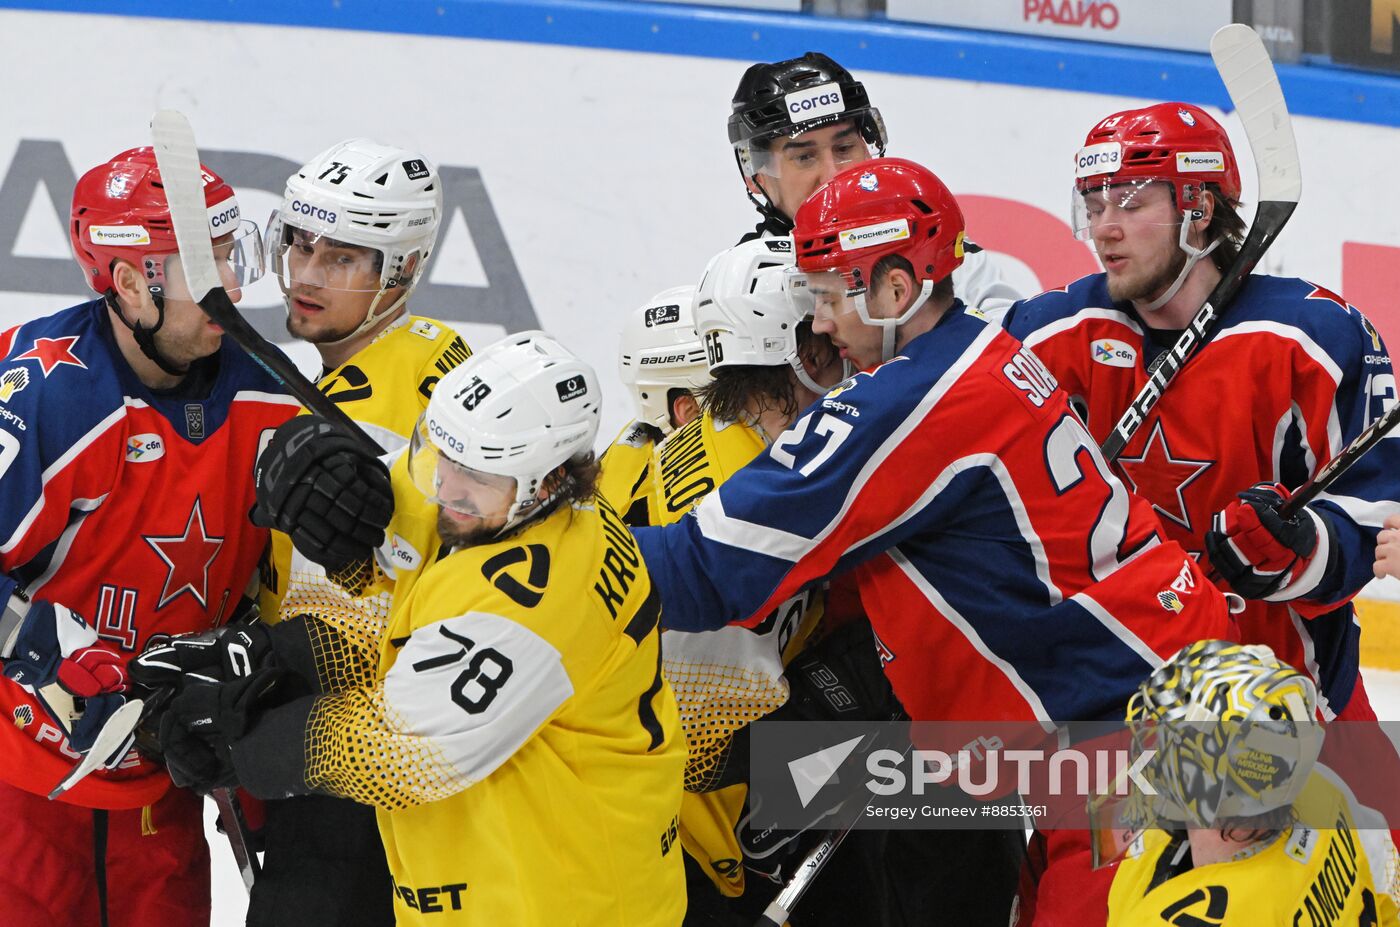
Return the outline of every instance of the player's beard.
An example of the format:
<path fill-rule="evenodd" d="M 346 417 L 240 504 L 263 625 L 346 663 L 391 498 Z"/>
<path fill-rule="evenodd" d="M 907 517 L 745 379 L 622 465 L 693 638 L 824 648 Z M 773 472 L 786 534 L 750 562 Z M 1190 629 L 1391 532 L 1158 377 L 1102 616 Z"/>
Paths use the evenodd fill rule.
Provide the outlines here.
<path fill-rule="evenodd" d="M 467 547 L 487 542 L 494 539 L 504 525 L 504 519 L 477 519 L 469 525 L 465 525 L 453 519 L 444 512 L 440 511 L 437 518 L 437 530 L 444 548 Z"/>
<path fill-rule="evenodd" d="M 1115 302 L 1121 302 L 1134 300 L 1151 301 L 1167 290 L 1175 281 L 1183 269 L 1187 260 L 1187 253 L 1174 244 L 1163 265 L 1145 279 L 1125 278 L 1121 277 L 1115 280 L 1111 275 L 1108 279 L 1108 288 L 1110 296 Z"/>
<path fill-rule="evenodd" d="M 350 337 L 363 321 L 335 328 L 317 328 L 311 319 L 289 314 L 286 321 L 286 329 L 293 338 L 312 344 L 322 344 L 339 342 Z"/>

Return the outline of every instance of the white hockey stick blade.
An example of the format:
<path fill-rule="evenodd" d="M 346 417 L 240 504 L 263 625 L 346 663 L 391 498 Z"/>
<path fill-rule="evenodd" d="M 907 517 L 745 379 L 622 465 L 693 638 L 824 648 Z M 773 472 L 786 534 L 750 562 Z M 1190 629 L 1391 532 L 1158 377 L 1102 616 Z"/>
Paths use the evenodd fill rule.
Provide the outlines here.
<path fill-rule="evenodd" d="M 152 117 L 151 127 L 154 150 L 171 215 L 184 275 L 193 300 L 198 303 L 213 289 L 221 285 L 214 261 L 206 203 L 203 189 L 205 181 L 192 129 L 188 120 L 181 112 L 161 109 Z"/>
<path fill-rule="evenodd" d="M 1240 117 L 1249 140 L 1258 172 L 1259 202 L 1272 201 L 1298 202 L 1301 191 L 1301 173 L 1295 138 L 1280 83 L 1266 49 L 1257 33 L 1248 24 L 1236 23 L 1222 27 L 1214 34 L 1210 43 L 1212 58 Z"/>
<path fill-rule="evenodd" d="M 134 699 L 125 704 L 109 717 L 88 751 L 73 769 L 47 796 L 51 800 L 58 798 L 96 769 L 102 766 L 132 735 L 140 721 L 144 707 L 144 700 Z"/>

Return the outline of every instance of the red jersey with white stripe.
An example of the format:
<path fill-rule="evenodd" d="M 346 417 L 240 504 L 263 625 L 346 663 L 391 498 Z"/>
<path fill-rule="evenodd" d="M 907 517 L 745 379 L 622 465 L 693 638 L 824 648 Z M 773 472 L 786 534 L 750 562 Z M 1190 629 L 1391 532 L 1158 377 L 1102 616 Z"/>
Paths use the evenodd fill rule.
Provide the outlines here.
<path fill-rule="evenodd" d="M 83 615 L 104 640 L 126 653 L 138 653 L 152 637 L 204 630 L 224 622 L 243 594 L 267 539 L 266 531 L 253 527 L 246 517 L 254 502 L 252 472 L 260 440 L 299 408 L 271 377 L 228 341 L 175 391 L 152 391 L 137 380 L 118 350 L 104 304 L 99 299 L 0 333 L 0 533 L 0 598 L 20 587 L 32 597 L 62 603 Z M 0 681 L 0 707 L 8 721 L 0 723 L 0 778 L 27 790 L 45 795 L 72 767 L 76 755 L 30 695 L 8 679 Z M 149 804 L 169 786 L 168 773 L 132 752 L 118 770 L 90 776 L 64 798 L 91 807 L 124 808 Z"/>
<path fill-rule="evenodd" d="M 1261 480 L 1299 487 L 1394 401 L 1395 385 L 1388 353 L 1373 325 L 1337 295 L 1298 278 L 1250 276 L 1224 314 L 1219 330 L 1174 379 L 1116 462 L 1119 474 L 1153 504 L 1169 536 L 1199 557 L 1214 513 L 1228 505 L 1236 493 Z M 1312 506 L 1325 525 L 1310 569 L 1301 581 L 1303 597 L 1284 602 L 1251 601 L 1239 622 L 1245 641 L 1268 643 L 1281 658 L 1317 678 L 1326 711 L 1340 713 L 1350 700 L 1358 671 L 1359 629 L 1348 601 L 1371 577 L 1376 532 L 1400 494 L 1400 443 L 1386 439 L 1337 480 Z M 1177 333 L 1156 338 L 1133 308 L 1110 299 L 1102 273 L 1015 305 L 1004 322 L 1051 369 L 1065 390 L 1085 402 L 1090 434 L 1102 441 L 1146 381 L 1146 367 Z"/>
<path fill-rule="evenodd" d="M 1120 719 L 1128 696 L 1150 671 L 1191 640 L 1232 635 L 1224 599 L 1176 542 L 1162 540 L 1152 509 L 1114 477 L 1049 373 L 1016 339 L 972 316 L 957 302 L 932 330 L 912 340 L 895 359 L 840 385 L 816 403 L 767 451 L 703 501 L 693 516 L 666 528 L 637 530 L 654 582 L 663 590 L 663 625 L 692 631 L 764 615 L 778 602 L 827 577 L 853 569 L 893 688 L 909 713 L 918 720 L 1037 721 L 1046 731 L 1072 720 Z"/>

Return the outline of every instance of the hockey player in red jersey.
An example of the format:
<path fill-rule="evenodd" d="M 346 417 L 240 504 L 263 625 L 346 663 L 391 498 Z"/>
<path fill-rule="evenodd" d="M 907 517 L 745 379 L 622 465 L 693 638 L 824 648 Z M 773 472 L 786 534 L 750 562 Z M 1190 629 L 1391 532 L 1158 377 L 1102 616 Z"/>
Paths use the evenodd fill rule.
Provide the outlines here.
<path fill-rule="evenodd" d="M 126 660 L 155 637 L 207 629 L 228 619 L 240 602 L 268 535 L 246 520 L 253 501 L 253 464 L 260 439 L 296 411 L 296 404 L 204 315 L 184 286 L 163 188 L 151 149 L 132 149 L 85 173 L 75 188 L 70 231 L 75 257 L 99 298 L 0 333 L 0 633 L 5 680 L 0 682 L 0 701 L 11 723 L 0 724 L 0 843 L 6 863 L 0 878 L 0 926 L 208 924 L 209 862 L 199 798 L 172 786 L 162 765 L 123 749 L 110 770 L 93 773 L 55 803 L 44 797 L 71 768 L 104 714 L 121 700 Z M 234 191 L 207 167 L 203 176 L 209 225 L 223 284 L 234 300 L 262 269 L 255 224 L 241 219 Z M 55 678 L 68 692 L 87 699 L 83 722 L 69 730 L 32 693 Z"/>
<path fill-rule="evenodd" d="M 1160 514 L 1167 534 L 1196 556 L 1205 556 L 1226 587 L 1250 600 L 1239 619 L 1242 640 L 1269 645 L 1280 659 L 1309 673 L 1318 684 L 1320 709 L 1326 719 L 1375 719 L 1359 677 L 1359 627 L 1349 600 L 1371 577 L 1376 536 L 1400 471 L 1400 446 L 1383 441 L 1294 519 L 1279 517 L 1282 502 L 1381 413 L 1395 395 L 1389 355 L 1374 327 L 1341 297 L 1302 279 L 1251 275 L 1223 313 L 1217 331 L 1167 388 L 1117 461 L 1117 470 Z M 1244 225 L 1236 210 L 1242 194 L 1239 169 L 1226 133 L 1205 111 L 1187 104 L 1165 103 L 1111 115 L 1092 128 L 1076 159 L 1074 227 L 1097 251 L 1106 271 L 1014 305 L 1006 317 L 1006 327 L 1036 353 L 1084 408 L 1090 433 L 1101 442 L 1144 383 L 1146 366 L 1180 335 L 1238 252 Z"/>
<path fill-rule="evenodd" d="M 954 294 L 948 275 L 962 260 L 963 221 L 953 196 L 931 171 L 907 161 L 885 158 L 846 169 L 799 209 L 794 234 L 800 275 L 790 282 L 794 293 L 811 293 L 815 331 L 825 332 L 862 371 L 817 402 L 761 456 L 704 499 L 692 517 L 664 528 L 636 532 L 665 604 L 663 624 L 691 632 L 764 616 L 774 604 L 827 577 L 853 570 L 895 693 L 915 720 L 1027 721 L 1048 732 L 1069 721 L 1103 719 L 1120 712 L 1139 681 L 1176 650 L 1199 637 L 1230 633 L 1227 603 L 1177 543 L 1163 539 L 1150 507 L 1113 476 L 1053 379 L 1018 341 L 970 314 Z M 1108 873 L 1090 874 L 1087 834 L 1061 829 L 1050 834 L 1056 873 L 1076 885 L 1077 897 L 1061 899 L 1063 910 L 1083 924 L 1105 916 Z"/>

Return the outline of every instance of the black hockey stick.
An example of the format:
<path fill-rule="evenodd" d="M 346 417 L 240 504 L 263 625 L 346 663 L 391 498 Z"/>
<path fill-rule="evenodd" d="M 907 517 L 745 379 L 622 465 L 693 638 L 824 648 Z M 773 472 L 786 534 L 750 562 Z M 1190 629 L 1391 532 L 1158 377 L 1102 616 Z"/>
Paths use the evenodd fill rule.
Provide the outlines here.
<path fill-rule="evenodd" d="M 250 894 L 261 869 L 260 861 L 251 847 L 249 829 L 234 790 L 230 788 L 217 788 L 211 791 L 211 797 L 218 811 L 219 822 L 229 842 L 231 851 L 237 864 L 246 889 Z"/>
<path fill-rule="evenodd" d="M 1376 446 L 1400 421 L 1400 402 L 1392 406 L 1319 470 L 1315 476 L 1296 490 L 1280 508 L 1280 516 L 1286 519 L 1294 515 L 1326 489 L 1362 456 Z"/>
<path fill-rule="evenodd" d="M 765 910 L 756 923 L 756 927 L 781 927 L 785 924 L 793 909 L 812 884 L 852 829 L 852 825 L 829 833 L 806 855 L 784 887 Z"/>
<path fill-rule="evenodd" d="M 1221 77 L 1243 123 L 1256 164 L 1259 182 L 1259 200 L 1255 218 L 1237 257 L 1175 344 L 1158 356 L 1147 371 L 1148 379 L 1099 449 L 1110 463 L 1121 453 L 1177 373 L 1213 334 L 1222 312 L 1286 224 L 1297 205 L 1302 185 L 1296 145 L 1286 105 L 1274 68 L 1258 35 L 1246 24 L 1230 24 L 1217 31 L 1211 41 L 1211 53 Z"/>
<path fill-rule="evenodd" d="M 265 339 L 240 315 L 221 284 L 213 255 L 198 152 L 191 126 L 184 115 L 171 109 L 155 113 L 151 125 L 155 153 L 170 210 L 186 285 L 203 311 L 310 411 L 325 418 L 378 457 L 383 450 L 339 408 L 302 375 L 284 353 Z"/>

